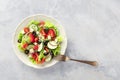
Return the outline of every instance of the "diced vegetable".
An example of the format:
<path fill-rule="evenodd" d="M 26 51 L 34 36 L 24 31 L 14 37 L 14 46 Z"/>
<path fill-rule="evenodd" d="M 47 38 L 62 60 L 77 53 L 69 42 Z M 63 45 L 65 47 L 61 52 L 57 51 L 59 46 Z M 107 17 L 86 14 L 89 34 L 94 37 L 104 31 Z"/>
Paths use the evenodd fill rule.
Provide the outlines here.
<path fill-rule="evenodd" d="M 57 48 L 57 43 L 54 41 L 50 41 L 51 42 L 48 42 L 47 46 L 49 47 L 47 48 L 53 49 Z"/>
<path fill-rule="evenodd" d="M 28 43 L 24 43 L 22 47 L 24 49 L 26 49 L 28 47 Z"/>
<path fill-rule="evenodd" d="M 62 36 L 59 36 L 56 38 L 57 42 L 62 42 L 63 39 Z"/>
<path fill-rule="evenodd" d="M 31 57 L 29 57 L 29 59 L 33 64 L 37 64 L 37 62 Z"/>
<path fill-rule="evenodd" d="M 49 34 L 47 37 L 48 40 L 51 40 L 51 36 Z"/>
<path fill-rule="evenodd" d="M 40 61 L 41 64 L 45 62 L 45 58 L 41 58 L 43 59 Z"/>
<path fill-rule="evenodd" d="M 22 38 L 22 43 L 25 42 L 30 43 L 30 38 L 26 33 Z"/>
<path fill-rule="evenodd" d="M 37 25 L 41 22 L 35 20 L 31 20 L 28 25 L 29 26 L 33 24 Z"/>
<path fill-rule="evenodd" d="M 56 49 L 52 49 L 52 51 L 54 55 L 55 56 L 59 54 L 60 54 L 60 48 L 61 50 L 60 46 L 60 44 Z"/>
<path fill-rule="evenodd" d="M 45 22 L 44 21 L 40 21 L 40 26 L 44 26 L 45 24 Z"/>
<path fill-rule="evenodd" d="M 25 33 L 28 33 L 29 32 L 29 28 L 27 27 L 25 27 L 24 30 Z"/>
<path fill-rule="evenodd" d="M 39 38 L 37 36 L 35 39 L 35 42 L 38 42 Z"/>
<path fill-rule="evenodd" d="M 34 42 L 34 38 L 35 38 L 33 34 L 31 33 L 29 34 L 30 42 L 34 43 L 32 42 Z"/>
<path fill-rule="evenodd" d="M 34 53 L 34 49 L 32 47 L 29 52 L 32 53 Z"/>
<path fill-rule="evenodd" d="M 44 30 L 45 29 L 41 29 L 40 32 L 45 38 L 47 35 Z"/>
<path fill-rule="evenodd" d="M 19 38 L 17 39 L 22 41 L 22 37 L 25 36 L 21 33 L 19 33 L 18 37 Z"/>
<path fill-rule="evenodd" d="M 24 52 L 24 49 L 23 49 L 21 44 L 19 42 L 18 44 L 18 49 L 22 52 Z"/>
<path fill-rule="evenodd" d="M 38 47 L 38 51 L 41 51 L 43 48 L 43 43 L 41 43 Z"/>
<path fill-rule="evenodd" d="M 50 27 L 55 26 L 49 21 L 45 21 L 45 25 L 43 25 L 49 28 L 52 28 Z"/>
<path fill-rule="evenodd" d="M 33 24 L 29 26 L 30 30 L 30 32 L 37 31 L 38 29 L 38 27 L 34 24 Z"/>
<path fill-rule="evenodd" d="M 56 35 L 56 34 L 54 30 L 53 29 L 49 29 L 48 35 L 52 37 L 53 39 Z"/>
<path fill-rule="evenodd" d="M 40 60 L 45 57 L 43 53 L 43 49 L 40 53 L 40 55 L 38 57 L 39 61 Z"/>
<path fill-rule="evenodd" d="M 38 58 L 38 54 L 36 52 L 32 54 L 32 58 L 35 60 L 39 59 Z"/>
<path fill-rule="evenodd" d="M 27 48 L 28 50 L 33 49 L 34 45 L 33 44 L 30 44 L 30 46 L 29 44 Z"/>
<path fill-rule="evenodd" d="M 35 45 L 34 48 L 34 50 L 38 50 L 38 45 Z"/>

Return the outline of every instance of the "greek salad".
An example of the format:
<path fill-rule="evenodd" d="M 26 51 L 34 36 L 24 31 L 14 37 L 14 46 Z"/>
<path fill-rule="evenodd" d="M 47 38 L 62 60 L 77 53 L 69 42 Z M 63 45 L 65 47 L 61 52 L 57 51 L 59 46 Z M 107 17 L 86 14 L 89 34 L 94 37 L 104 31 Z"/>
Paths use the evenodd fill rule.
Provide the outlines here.
<path fill-rule="evenodd" d="M 27 24 L 29 25 L 27 25 L 19 32 L 18 37 L 18 41 L 16 42 L 18 42 L 17 46 L 18 44 L 18 49 L 23 53 L 27 55 L 27 56 L 30 60 L 32 63 L 37 64 L 42 64 L 46 62 L 50 62 L 53 58 L 55 56 L 59 54 L 60 54 L 61 44 L 61 43 L 63 39 L 61 35 L 60 36 L 59 31 L 55 25 L 49 21 L 42 21 L 32 20 Z"/>

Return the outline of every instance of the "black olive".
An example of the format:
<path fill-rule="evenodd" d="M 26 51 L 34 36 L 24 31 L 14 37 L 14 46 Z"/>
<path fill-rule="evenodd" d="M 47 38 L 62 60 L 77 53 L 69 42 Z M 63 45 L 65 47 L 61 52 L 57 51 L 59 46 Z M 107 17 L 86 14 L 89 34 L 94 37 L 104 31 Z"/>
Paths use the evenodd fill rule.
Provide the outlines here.
<path fill-rule="evenodd" d="M 34 31 L 31 33 L 35 36 L 37 36 L 36 32 Z"/>
<path fill-rule="evenodd" d="M 18 43 L 21 43 L 21 40 L 19 38 Z"/>
<path fill-rule="evenodd" d="M 41 44 L 41 41 L 36 42 L 39 44 Z"/>
<path fill-rule="evenodd" d="M 37 54 L 40 54 L 39 50 L 38 52 L 37 50 Z"/>
<path fill-rule="evenodd" d="M 46 52 L 45 51 L 44 56 L 46 56 L 50 53 Z"/>
<path fill-rule="evenodd" d="M 48 34 L 49 29 L 44 29 L 45 33 Z"/>
<path fill-rule="evenodd" d="M 54 56 L 53 52 L 51 50 L 50 52 L 51 58 L 55 57 Z"/>
<path fill-rule="evenodd" d="M 47 43 L 50 41 L 46 41 L 45 40 L 44 45 L 47 46 Z"/>
<path fill-rule="evenodd" d="M 33 45 L 33 42 L 32 42 L 30 43 L 29 44 L 29 45 Z"/>
<path fill-rule="evenodd" d="M 25 54 L 28 54 L 29 52 L 29 50 L 25 50 Z"/>

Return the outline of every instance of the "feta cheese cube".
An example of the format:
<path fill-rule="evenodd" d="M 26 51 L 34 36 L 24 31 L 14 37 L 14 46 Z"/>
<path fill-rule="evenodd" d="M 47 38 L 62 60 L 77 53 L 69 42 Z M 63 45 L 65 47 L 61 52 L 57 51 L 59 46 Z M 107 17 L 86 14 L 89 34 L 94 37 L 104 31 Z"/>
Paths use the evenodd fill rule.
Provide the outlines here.
<path fill-rule="evenodd" d="M 30 53 L 34 53 L 34 49 L 31 48 L 30 51 Z"/>
<path fill-rule="evenodd" d="M 39 34 L 39 31 L 37 31 L 36 34 Z"/>
<path fill-rule="evenodd" d="M 34 44 L 35 45 L 37 45 L 36 41 Z"/>
<path fill-rule="evenodd" d="M 49 34 L 47 38 L 48 38 L 49 41 L 51 38 L 51 36 Z"/>

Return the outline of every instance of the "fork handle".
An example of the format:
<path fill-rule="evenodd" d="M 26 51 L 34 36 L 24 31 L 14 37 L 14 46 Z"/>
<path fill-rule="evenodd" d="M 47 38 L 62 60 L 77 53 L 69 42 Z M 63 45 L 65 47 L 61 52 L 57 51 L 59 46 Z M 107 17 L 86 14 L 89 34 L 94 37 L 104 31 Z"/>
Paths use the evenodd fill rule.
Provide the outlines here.
<path fill-rule="evenodd" d="M 97 66 L 98 65 L 97 61 L 93 61 L 81 60 L 74 59 L 70 59 L 70 60 L 79 62 L 87 64 L 94 66 Z"/>

